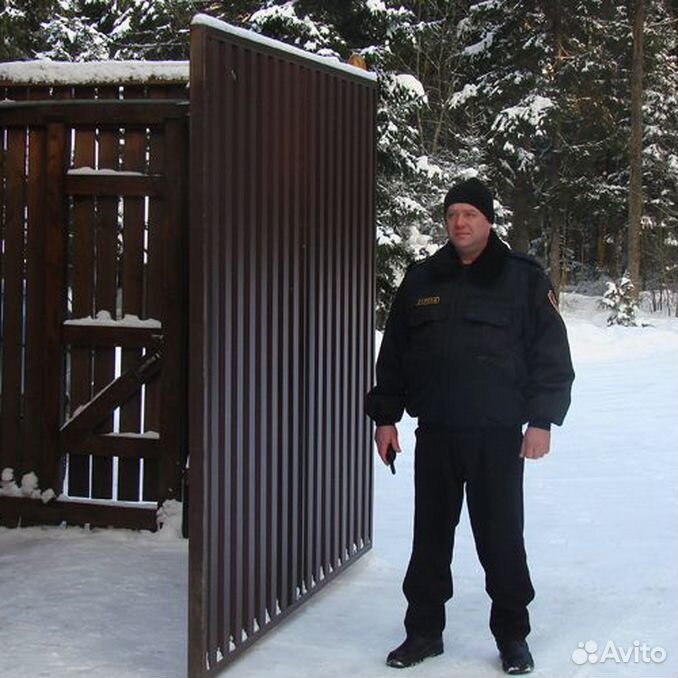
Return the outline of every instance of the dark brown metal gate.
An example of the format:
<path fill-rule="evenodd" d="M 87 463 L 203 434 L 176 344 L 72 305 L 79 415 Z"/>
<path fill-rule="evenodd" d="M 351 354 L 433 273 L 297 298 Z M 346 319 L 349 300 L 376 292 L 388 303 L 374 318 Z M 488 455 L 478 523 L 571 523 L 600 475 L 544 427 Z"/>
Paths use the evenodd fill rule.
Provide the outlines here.
<path fill-rule="evenodd" d="M 373 347 L 373 268 L 376 87 L 374 80 L 355 70 L 331 65 L 215 22 L 197 20 L 191 31 L 191 158 L 189 428 L 190 474 L 189 675 L 194 678 L 213 674 L 371 546 L 372 487 L 372 451 L 369 425 L 361 410 L 362 396 L 370 384 Z"/>
<path fill-rule="evenodd" d="M 69 499 L 94 499 L 102 502 L 59 501 L 46 504 L 30 496 L 0 497 L 0 519 L 6 524 L 64 521 L 155 528 L 155 503 L 176 496 L 185 451 L 186 269 L 187 120 L 188 103 L 172 97 L 186 97 L 185 86 L 126 86 L 34 87 L 14 84 L 2 89 L 7 100 L 0 105 L 2 204 L 0 268 L 2 283 L 1 355 L 0 466 L 14 468 L 16 475 L 35 471 L 42 490 L 50 488 L 60 493 L 65 480 Z"/>

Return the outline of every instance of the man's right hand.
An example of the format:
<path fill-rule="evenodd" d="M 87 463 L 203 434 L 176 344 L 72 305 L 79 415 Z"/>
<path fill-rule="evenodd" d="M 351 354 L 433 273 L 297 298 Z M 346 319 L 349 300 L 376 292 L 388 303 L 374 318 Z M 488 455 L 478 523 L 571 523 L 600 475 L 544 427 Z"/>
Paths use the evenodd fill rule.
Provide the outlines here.
<path fill-rule="evenodd" d="M 384 464 L 388 464 L 386 457 L 389 445 L 391 445 L 399 454 L 400 450 L 396 425 L 386 425 L 384 426 L 377 426 L 375 433 L 375 441 L 379 455 Z"/>

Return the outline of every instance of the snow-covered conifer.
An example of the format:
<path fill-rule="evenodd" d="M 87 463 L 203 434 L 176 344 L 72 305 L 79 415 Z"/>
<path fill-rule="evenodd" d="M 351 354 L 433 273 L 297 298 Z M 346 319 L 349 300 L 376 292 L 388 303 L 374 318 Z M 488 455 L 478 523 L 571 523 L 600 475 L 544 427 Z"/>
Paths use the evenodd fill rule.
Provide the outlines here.
<path fill-rule="evenodd" d="M 607 319 L 608 326 L 614 325 L 631 326 L 636 326 L 636 313 L 638 309 L 637 303 L 634 294 L 634 285 L 627 271 L 617 282 L 608 282 L 606 291 L 603 296 L 602 301 L 602 305 L 609 309 L 610 313 Z"/>

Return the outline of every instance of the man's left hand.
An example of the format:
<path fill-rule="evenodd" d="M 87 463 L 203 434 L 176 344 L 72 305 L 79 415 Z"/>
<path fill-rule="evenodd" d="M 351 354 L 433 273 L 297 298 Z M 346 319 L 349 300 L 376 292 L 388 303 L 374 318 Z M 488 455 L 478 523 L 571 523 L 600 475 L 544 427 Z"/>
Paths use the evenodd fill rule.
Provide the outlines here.
<path fill-rule="evenodd" d="M 550 431 L 534 427 L 528 426 L 524 434 L 521 448 L 520 457 L 530 459 L 538 459 L 548 454 L 550 447 Z"/>

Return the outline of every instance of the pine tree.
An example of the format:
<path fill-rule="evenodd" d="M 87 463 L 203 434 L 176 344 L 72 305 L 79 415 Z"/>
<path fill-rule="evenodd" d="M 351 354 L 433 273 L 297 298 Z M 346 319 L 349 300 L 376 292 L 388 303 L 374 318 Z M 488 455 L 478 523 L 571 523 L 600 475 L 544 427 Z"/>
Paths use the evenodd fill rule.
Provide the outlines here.
<path fill-rule="evenodd" d="M 44 46 L 35 52 L 38 58 L 67 61 L 77 61 L 100 60 L 109 58 L 111 41 L 110 32 L 112 28 L 112 16 L 109 12 L 109 4 L 103 0 L 57 0 L 53 15 L 42 23 Z"/>
<path fill-rule="evenodd" d="M 42 43 L 42 24 L 50 18 L 54 12 L 56 4 L 55 0 L 33 0 L 29 2 L 23 2 L 19 0 L 1 0 L 0 5 L 0 61 L 24 60 L 32 57 Z"/>
<path fill-rule="evenodd" d="M 189 59 L 189 29 L 192 16 L 206 4 L 192 0 L 119 0 L 114 4 L 117 11 L 111 32 L 111 57 L 115 59 L 139 59 L 154 60 Z"/>
<path fill-rule="evenodd" d="M 643 118 L 643 156 L 644 202 L 641 236 L 643 281 L 645 285 L 654 289 L 666 289 L 678 280 L 678 32 L 674 17 L 668 4 L 661 1 L 649 3 L 646 25 L 646 68 L 648 72 L 645 81 Z"/>
<path fill-rule="evenodd" d="M 581 271 L 583 265 L 597 258 L 601 268 L 619 266 L 623 256 L 618 245 L 625 231 L 628 176 L 628 116 L 629 28 L 625 7 L 601 0 L 582 0 L 566 5 L 544 1 L 519 3 L 500 0 L 474 3 L 461 27 L 468 61 L 466 82 L 450 100 L 453 107 L 474 105 L 479 112 L 480 137 L 485 139 L 483 156 L 491 180 L 511 212 L 509 239 L 517 249 L 530 249 L 550 263 L 551 275 L 557 285 L 561 273 L 595 275 L 595 265 Z M 545 247 L 550 241 L 550 258 Z"/>
<path fill-rule="evenodd" d="M 474 107 L 484 143 L 483 157 L 491 183 L 511 212 L 509 238 L 513 246 L 528 251 L 531 240 L 541 235 L 542 212 L 546 211 L 544 188 L 548 189 L 549 151 L 554 145 L 553 129 L 559 110 L 559 87 L 553 86 L 554 56 L 554 40 L 550 18 L 538 2 L 515 3 L 499 0 L 491 3 L 478 2 L 471 5 L 468 16 L 460 25 L 460 35 L 464 43 L 462 52 L 466 60 L 466 79 L 450 101 L 451 108 Z M 552 205 L 558 196 L 550 196 Z"/>
<path fill-rule="evenodd" d="M 636 326 L 637 300 L 633 282 L 627 270 L 622 277 L 616 282 L 608 282 L 608 286 L 602 300 L 602 305 L 610 311 L 607 321 L 608 326 L 614 325 L 631 326 Z"/>

